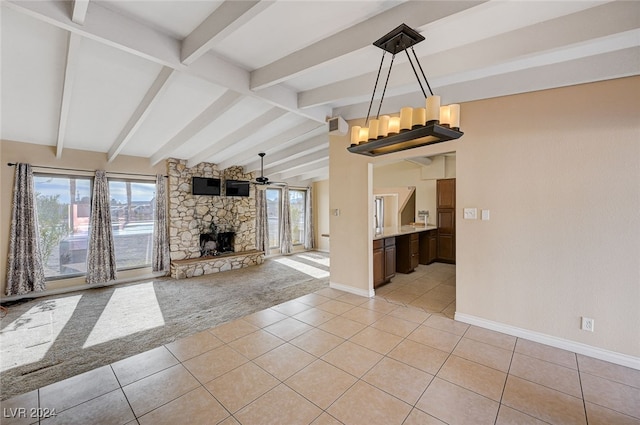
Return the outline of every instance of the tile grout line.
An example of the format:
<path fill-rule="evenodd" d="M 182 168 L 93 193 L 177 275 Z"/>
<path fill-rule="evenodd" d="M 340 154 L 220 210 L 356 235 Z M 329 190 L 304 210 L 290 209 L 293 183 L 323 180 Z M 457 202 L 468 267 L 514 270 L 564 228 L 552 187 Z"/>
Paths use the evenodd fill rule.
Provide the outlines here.
<path fill-rule="evenodd" d="M 118 377 L 113 368 L 113 364 L 109 364 L 109 366 L 118 384 L 120 390 L 125 398 L 135 420 L 139 423 L 139 421 L 137 421 L 138 417 L 133 409 L 133 408 L 130 402 Z"/>
<path fill-rule="evenodd" d="M 566 394 L 566 393 L 529 380 L 510 373 L 511 366 L 513 362 L 513 358 L 516 353 L 523 355 L 523 353 L 518 353 L 516 351 L 517 343 L 520 338 L 516 336 L 516 342 L 512 354 L 509 367 L 507 374 L 507 378 L 505 381 L 505 385 L 503 389 L 503 393 L 501 397 L 500 406 L 503 406 L 502 400 L 506 386 L 509 376 L 512 376 L 534 384 L 539 385 L 545 388 L 547 388 Z M 537 417 L 508 405 L 504 404 L 504 406 L 508 407 L 527 416 L 535 419 L 541 422 L 550 423 L 545 420 Z M 528 357 L 537 359 L 537 358 L 530 356 L 526 356 Z M 541 358 L 537 360 L 542 360 Z"/>
<path fill-rule="evenodd" d="M 586 403 L 582 381 L 582 375 L 580 369 L 580 364 L 576 353 L 574 353 L 576 362 L 578 379 L 580 385 L 580 389 L 582 397 L 582 401 L 585 417 L 586 424 L 588 425 L 589 421 L 588 413 L 587 412 Z"/>
<path fill-rule="evenodd" d="M 460 342 L 464 336 L 463 334 L 452 349 L 448 354 L 446 358 L 438 369 L 433 375 L 433 377 L 431 381 L 423 391 L 418 398 L 413 408 L 417 409 L 431 416 L 435 417 L 429 413 L 422 410 L 416 407 L 417 404 L 424 396 L 426 392 L 433 383 L 442 369 L 444 365 L 453 354 L 453 352 Z M 450 383 L 464 389 L 471 391 L 454 383 Z M 436 418 L 444 423 L 444 419 L 436 417 Z M 464 332 L 466 333 L 470 327 Z M 444 380 L 448 383 L 450 381 Z M 435 348 L 434 346 L 430 348 Z M 413 342 L 420 343 L 415 341 Z M 496 414 L 497 417 L 497 411 Z M 438 378 L 441 379 L 443 378 Z M 406 417 L 405 420 L 406 422 Z"/>
<path fill-rule="evenodd" d="M 204 390 L 212 396 L 214 400 L 219 403 L 222 408 L 229 413 L 229 416 L 222 420 L 226 420 L 229 417 L 233 415 L 232 414 L 221 401 L 217 399 L 214 394 L 211 393 L 204 383 L 203 383 L 184 365 L 182 361 L 178 360 L 180 365 L 197 381 Z M 160 406 L 159 406 L 152 410 L 152 411 L 158 409 L 163 406 L 193 391 L 198 388 L 190 390 L 175 399 L 172 400 Z M 215 348 L 206 352 L 212 351 L 225 345 L 228 343 L 224 343 L 224 345 Z M 210 382 L 217 378 L 215 378 L 210 381 L 207 382 Z M 219 421 L 218 423 L 222 422 L 223 421 Z M 199 356 L 195 356 L 193 358 L 197 357 Z M 151 412 L 146 412 L 149 413 Z"/>
<path fill-rule="evenodd" d="M 498 423 L 497 422 L 499 415 L 501 409 L 503 405 L 502 400 L 503 402 L 504 393 L 506 389 L 506 387 L 510 374 L 510 370 L 513 362 L 513 358 L 515 354 L 515 349 L 517 344 L 517 340 L 518 338 L 516 336 L 516 340 L 514 343 L 513 350 L 511 353 L 511 357 L 509 362 L 509 366 L 506 373 L 505 380 L 501 394 L 499 402 L 499 406 L 495 421 L 494 420 L 494 425 Z"/>

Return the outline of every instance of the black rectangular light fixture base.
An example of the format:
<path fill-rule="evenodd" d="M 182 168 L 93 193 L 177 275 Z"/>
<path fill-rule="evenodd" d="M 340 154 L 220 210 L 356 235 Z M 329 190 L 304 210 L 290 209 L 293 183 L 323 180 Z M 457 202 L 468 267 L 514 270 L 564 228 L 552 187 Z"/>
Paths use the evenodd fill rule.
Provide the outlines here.
<path fill-rule="evenodd" d="M 401 24 L 393 30 L 374 42 L 373 45 L 393 54 L 396 54 L 426 39 L 420 34 L 405 24 Z"/>
<path fill-rule="evenodd" d="M 363 143 L 358 145 L 353 145 L 347 148 L 349 152 L 369 156 L 377 156 L 419 147 L 443 142 L 460 138 L 465 133 L 437 124 L 431 124 L 397 134 Z"/>

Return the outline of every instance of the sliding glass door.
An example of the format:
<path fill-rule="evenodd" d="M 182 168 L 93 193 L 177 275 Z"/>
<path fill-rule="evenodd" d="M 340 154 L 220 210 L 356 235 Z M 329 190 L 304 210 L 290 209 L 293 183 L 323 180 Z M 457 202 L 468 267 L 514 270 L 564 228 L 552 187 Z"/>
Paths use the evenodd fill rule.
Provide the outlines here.
<path fill-rule="evenodd" d="M 291 234 L 293 245 L 303 245 L 305 242 L 305 223 L 307 218 L 306 205 L 306 190 L 302 189 L 289 189 L 289 197 L 291 221 Z M 282 218 L 282 190 L 279 188 L 270 188 L 266 190 L 267 204 L 267 209 L 269 228 L 269 232 L 270 248 L 275 249 L 280 247 L 280 226 Z"/>

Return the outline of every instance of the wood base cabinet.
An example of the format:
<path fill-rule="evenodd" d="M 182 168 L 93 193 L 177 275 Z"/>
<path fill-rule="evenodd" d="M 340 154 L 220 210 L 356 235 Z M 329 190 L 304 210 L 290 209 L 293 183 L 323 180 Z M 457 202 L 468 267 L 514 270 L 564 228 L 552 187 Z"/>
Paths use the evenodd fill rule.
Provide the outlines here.
<path fill-rule="evenodd" d="M 385 282 L 389 282 L 396 274 L 396 241 L 395 237 L 384 238 L 385 254 Z"/>
<path fill-rule="evenodd" d="M 421 232 L 419 238 L 419 263 L 423 265 L 427 265 L 432 263 L 436 260 L 437 256 L 437 230 L 428 230 L 430 231 Z"/>
<path fill-rule="evenodd" d="M 396 248 L 395 237 L 390 237 L 373 241 L 373 283 L 374 289 L 381 285 L 390 281 L 395 276 L 396 268 Z"/>
<path fill-rule="evenodd" d="M 419 265 L 419 233 L 413 233 L 408 235 L 396 236 L 396 271 L 400 273 L 410 273 Z"/>

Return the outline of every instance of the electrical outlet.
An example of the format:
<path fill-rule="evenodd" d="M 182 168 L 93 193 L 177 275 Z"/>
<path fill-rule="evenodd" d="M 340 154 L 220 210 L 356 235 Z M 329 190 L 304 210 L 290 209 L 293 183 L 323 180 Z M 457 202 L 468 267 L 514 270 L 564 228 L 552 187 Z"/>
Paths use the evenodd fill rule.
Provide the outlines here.
<path fill-rule="evenodd" d="M 592 332 L 594 331 L 594 319 L 585 317 L 582 317 L 581 329 L 584 330 Z"/>

